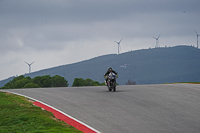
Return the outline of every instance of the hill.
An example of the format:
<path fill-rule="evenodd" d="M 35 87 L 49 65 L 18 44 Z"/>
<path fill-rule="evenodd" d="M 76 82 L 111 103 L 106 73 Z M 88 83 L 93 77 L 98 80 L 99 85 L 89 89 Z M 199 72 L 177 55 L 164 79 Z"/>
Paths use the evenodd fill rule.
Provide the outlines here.
<path fill-rule="evenodd" d="M 163 83 L 184 82 L 200 82 L 200 49 L 195 48 L 190 46 L 175 46 L 177 47 L 159 48 L 138 50 L 120 54 L 120 55 L 113 54 L 96 57 L 91 59 L 72 64 L 60 66 L 42 70 L 28 74 L 23 76 L 28 76 L 32 77 L 46 75 L 59 75 L 65 77 L 69 82 L 70 87 L 73 82 L 74 78 L 85 78 L 83 79 L 89 78 L 100 82 L 104 82 L 103 74 L 104 74 L 109 66 L 119 73 L 119 77 L 117 80 L 117 84 L 123 85 L 130 79 L 136 82 L 136 84 L 159 84 Z M 1 82 L 5 82 L 5 80 L 0 82 L 0 86 L 3 86 Z M 6 79 L 9 81 L 12 77 L 10 79 Z"/>

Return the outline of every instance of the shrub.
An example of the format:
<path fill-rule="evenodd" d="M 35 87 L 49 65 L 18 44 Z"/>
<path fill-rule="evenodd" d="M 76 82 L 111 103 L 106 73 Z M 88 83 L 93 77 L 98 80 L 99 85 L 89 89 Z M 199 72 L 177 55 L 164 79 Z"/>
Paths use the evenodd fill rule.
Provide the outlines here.
<path fill-rule="evenodd" d="M 84 80 L 85 79 L 79 78 L 75 78 L 73 83 L 72 87 L 85 86 L 102 86 L 106 84 L 104 83 L 99 83 L 98 81 L 94 81 L 88 78 Z"/>
<path fill-rule="evenodd" d="M 34 83 L 30 83 L 26 84 L 23 88 L 39 88 L 41 87 Z"/>
<path fill-rule="evenodd" d="M 67 80 L 65 78 L 58 75 L 56 75 L 52 77 L 52 82 L 53 80 L 52 86 L 55 87 L 68 87 L 68 85 L 69 85 Z"/>
<path fill-rule="evenodd" d="M 32 79 L 29 77 L 25 77 L 22 75 L 20 76 L 15 78 L 11 81 L 10 81 L 4 85 L 4 86 L 0 88 L 2 89 L 6 89 L 23 88 L 31 88 L 48 87 L 67 87 L 69 85 L 67 80 L 65 78 L 58 75 L 56 75 L 52 77 L 50 75 L 38 76 L 37 76 Z"/>

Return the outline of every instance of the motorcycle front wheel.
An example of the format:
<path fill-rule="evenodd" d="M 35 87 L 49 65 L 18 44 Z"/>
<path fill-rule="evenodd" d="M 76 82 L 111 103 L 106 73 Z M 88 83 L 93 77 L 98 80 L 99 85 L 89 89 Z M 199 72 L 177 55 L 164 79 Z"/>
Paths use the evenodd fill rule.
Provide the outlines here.
<path fill-rule="evenodd" d="M 114 93 L 116 90 L 116 85 L 113 89 Z"/>

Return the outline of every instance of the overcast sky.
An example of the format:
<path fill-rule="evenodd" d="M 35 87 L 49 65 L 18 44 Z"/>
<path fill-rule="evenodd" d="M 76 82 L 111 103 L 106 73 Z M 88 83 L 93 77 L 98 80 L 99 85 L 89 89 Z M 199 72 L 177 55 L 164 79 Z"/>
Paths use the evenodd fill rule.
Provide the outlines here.
<path fill-rule="evenodd" d="M 69 64 L 107 54 L 117 54 L 118 46 L 114 41 L 119 41 L 123 38 L 121 42 L 121 49 L 120 53 L 141 49 L 155 48 L 156 44 L 156 40 L 152 37 L 158 37 L 160 33 L 159 43 L 161 47 L 181 45 L 197 45 L 197 40 L 195 29 L 199 35 L 200 33 L 200 0 L 0 0 L 0 80 L 13 76 L 24 74 L 29 72 L 28 66 L 24 61 L 31 63 L 35 61 L 31 68 L 32 72 L 61 65 Z"/>

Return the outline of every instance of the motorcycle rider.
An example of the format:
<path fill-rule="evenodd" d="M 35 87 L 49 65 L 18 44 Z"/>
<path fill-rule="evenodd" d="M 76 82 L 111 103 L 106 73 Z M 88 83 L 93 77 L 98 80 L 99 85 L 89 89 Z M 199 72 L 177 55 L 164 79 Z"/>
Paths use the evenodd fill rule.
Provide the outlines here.
<path fill-rule="evenodd" d="M 117 75 L 115 76 L 118 77 L 118 73 L 115 71 L 110 67 L 109 67 L 107 71 L 104 75 L 106 85 L 108 86 L 107 82 L 108 80 L 108 75 L 112 72 Z"/>

